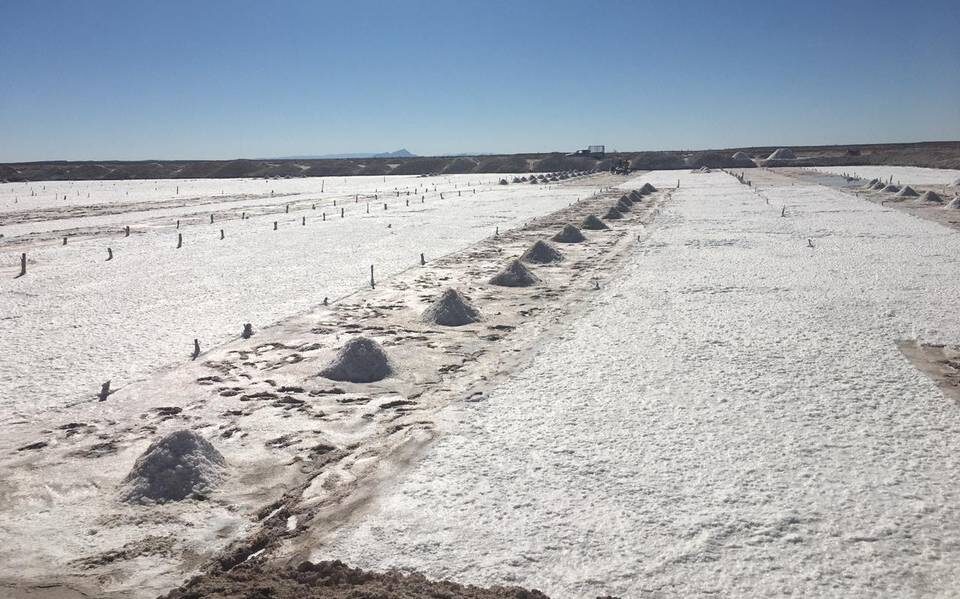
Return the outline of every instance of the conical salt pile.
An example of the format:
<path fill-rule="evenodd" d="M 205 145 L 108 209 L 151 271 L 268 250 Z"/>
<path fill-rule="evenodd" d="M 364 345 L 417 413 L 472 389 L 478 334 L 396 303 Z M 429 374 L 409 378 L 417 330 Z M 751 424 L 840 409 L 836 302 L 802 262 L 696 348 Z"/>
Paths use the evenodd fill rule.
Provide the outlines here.
<path fill-rule="evenodd" d="M 645 194 L 656 192 L 657 190 L 653 185 L 648 182 L 643 185 L 640 189 L 641 192 Z"/>
<path fill-rule="evenodd" d="M 561 261 L 564 257 L 554 247 L 542 240 L 537 240 L 521 257 L 521 261 L 529 263 L 543 264 Z"/>
<path fill-rule="evenodd" d="M 482 318 L 478 310 L 471 305 L 465 297 L 453 288 L 447 288 L 433 304 L 424 311 L 422 318 L 425 322 L 446 326 L 460 326 L 477 322 Z"/>
<path fill-rule="evenodd" d="M 624 203 L 628 205 L 632 205 L 633 203 L 633 199 L 627 195 L 623 195 L 619 198 L 618 203 Z"/>
<path fill-rule="evenodd" d="M 891 193 L 895 193 L 901 190 L 899 189 L 901 188 L 895 185 L 891 184 L 884 187 L 883 187 L 881 191 Z"/>
<path fill-rule="evenodd" d="M 363 337 L 356 337 L 351 339 L 338 351 L 336 356 L 324 369 L 320 371 L 319 375 L 330 380 L 360 383 L 367 383 L 381 380 L 389 376 L 394 372 L 388 357 L 380 345 L 371 339 Z"/>
<path fill-rule="evenodd" d="M 877 190 L 883 190 L 886 186 L 883 182 L 878 180 L 872 187 L 872 189 Z"/>
<path fill-rule="evenodd" d="M 527 267 L 518 260 L 512 260 L 505 268 L 490 279 L 490 283 L 494 285 L 510 287 L 524 287 L 536 284 L 539 280 Z"/>
<path fill-rule="evenodd" d="M 960 196 L 956 196 L 944 207 L 952 210 L 960 210 Z"/>
<path fill-rule="evenodd" d="M 603 217 L 604 219 L 608 220 L 623 219 L 623 214 L 615 207 L 610 207 L 606 213 Z"/>
<path fill-rule="evenodd" d="M 581 228 L 585 230 L 603 230 L 610 228 L 604 223 L 595 215 L 591 214 L 584 218 L 581 224 Z"/>
<path fill-rule="evenodd" d="M 738 161 L 752 161 L 750 156 L 744 152 L 738 150 L 731 158 Z"/>
<path fill-rule="evenodd" d="M 794 153 L 790 149 L 784 148 L 779 148 L 769 155 L 767 159 L 769 160 L 786 159 L 795 159 L 796 157 Z"/>
<path fill-rule="evenodd" d="M 631 199 L 635 202 L 640 202 L 643 198 L 643 194 L 636 190 L 632 190 L 629 195 Z"/>
<path fill-rule="evenodd" d="M 927 191 L 920 195 L 917 201 L 922 203 L 941 204 L 944 202 L 943 198 L 935 192 L 931 191 Z"/>
<path fill-rule="evenodd" d="M 561 231 L 554 235 L 551 239 L 554 241 L 562 243 L 577 243 L 582 242 L 586 239 L 580 230 L 576 227 L 570 224 L 566 224 Z"/>
<path fill-rule="evenodd" d="M 873 179 L 872 179 L 862 186 L 865 189 L 869 189 L 873 188 L 879 181 L 875 178 Z"/>
<path fill-rule="evenodd" d="M 154 441 L 137 459 L 131 471 L 122 482 L 121 501 L 132 503 L 162 503 L 181 500 L 206 494 L 222 481 L 226 461 L 220 452 L 204 438 L 191 430 L 178 430 Z"/>
<path fill-rule="evenodd" d="M 622 213 L 631 211 L 632 207 L 632 202 L 625 202 L 621 200 L 617 202 L 616 207 Z"/>
<path fill-rule="evenodd" d="M 896 195 L 899 197 L 916 197 L 921 195 L 908 185 L 905 185 Z"/>

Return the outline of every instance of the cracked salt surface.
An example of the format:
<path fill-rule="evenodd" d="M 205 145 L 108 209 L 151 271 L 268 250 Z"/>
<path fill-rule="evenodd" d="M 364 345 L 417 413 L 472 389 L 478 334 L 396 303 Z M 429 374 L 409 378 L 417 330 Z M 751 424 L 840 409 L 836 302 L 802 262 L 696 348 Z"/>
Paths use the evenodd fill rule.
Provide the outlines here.
<path fill-rule="evenodd" d="M 957 409 L 898 352 L 895 341 L 912 337 L 935 342 L 960 340 L 960 327 L 952 307 L 960 291 L 960 234 L 820 186 L 795 183 L 773 174 L 763 188 L 771 204 L 725 174 L 680 174 L 682 186 L 618 278 L 604 287 L 588 310 L 542 346 L 531 364 L 481 402 L 448 409 L 445 433 L 416 465 L 385 488 L 361 518 L 335 532 L 311 557 L 334 557 L 364 568 L 416 568 L 429 576 L 483 584 L 516 584 L 538 588 L 554 597 L 690 595 L 951 596 L 960 586 L 960 431 Z M 678 172 L 645 176 L 657 186 L 675 184 Z"/>

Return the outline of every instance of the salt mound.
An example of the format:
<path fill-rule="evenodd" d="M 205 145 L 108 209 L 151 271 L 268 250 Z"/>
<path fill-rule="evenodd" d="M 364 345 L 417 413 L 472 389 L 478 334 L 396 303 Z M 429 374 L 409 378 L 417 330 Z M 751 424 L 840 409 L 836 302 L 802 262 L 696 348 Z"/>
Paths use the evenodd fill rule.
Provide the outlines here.
<path fill-rule="evenodd" d="M 874 178 L 869 181 L 862 186 L 862 188 L 866 189 L 870 189 L 872 188 L 879 182 L 878 179 Z"/>
<path fill-rule="evenodd" d="M 389 376 L 394 372 L 388 357 L 380 345 L 371 339 L 363 337 L 356 337 L 349 340 L 338 352 L 336 356 L 324 369 L 320 371 L 319 375 L 330 380 L 360 383 L 367 383 L 381 380 Z"/>
<path fill-rule="evenodd" d="M 610 228 L 604 223 L 595 215 L 591 214 L 584 218 L 581 224 L 581 228 L 587 230 L 603 230 Z"/>
<path fill-rule="evenodd" d="M 731 158 L 738 161 L 752 161 L 752 159 L 749 155 L 741 151 L 737 151 Z"/>
<path fill-rule="evenodd" d="M 459 326 L 474 323 L 480 320 L 480 312 L 471 305 L 465 297 L 453 288 L 447 288 L 432 305 L 425 310 L 422 316 L 424 321 L 444 326 Z"/>
<path fill-rule="evenodd" d="M 132 503 L 162 503 L 182 500 L 194 496 L 201 496 L 214 488 L 222 479 L 226 461 L 217 449 L 204 438 L 191 430 L 178 430 L 154 441 L 137 459 L 132 469 L 123 482 L 123 490 L 120 497 L 121 501 Z"/>
<path fill-rule="evenodd" d="M 653 185 L 648 182 L 643 185 L 640 189 L 641 193 L 646 194 L 656 192 L 657 190 Z"/>
<path fill-rule="evenodd" d="M 580 230 L 576 227 L 570 224 L 566 224 L 561 231 L 554 235 L 551 239 L 554 241 L 562 243 L 577 243 L 582 242 L 586 239 Z"/>
<path fill-rule="evenodd" d="M 529 269 L 518 260 L 513 260 L 500 272 L 490 279 L 490 283 L 494 285 L 510 287 L 524 287 L 536 284 L 539 280 Z"/>
<path fill-rule="evenodd" d="M 791 159 L 796 159 L 795 155 L 790 149 L 784 148 L 780 148 L 771 153 L 766 160 Z"/>
<path fill-rule="evenodd" d="M 918 197 L 918 202 L 942 204 L 944 200 L 940 195 L 932 191 L 927 191 Z"/>
<path fill-rule="evenodd" d="M 883 182 L 878 180 L 872 187 L 875 190 L 881 190 L 886 186 Z"/>
<path fill-rule="evenodd" d="M 636 190 L 632 190 L 629 195 L 631 199 L 635 202 L 640 202 L 643 198 L 643 194 Z"/>
<path fill-rule="evenodd" d="M 949 209 L 960 210 L 960 195 L 952 199 L 945 207 L 945 208 Z"/>
<path fill-rule="evenodd" d="M 916 197 L 921 195 L 908 185 L 905 185 L 896 195 L 899 197 Z"/>
<path fill-rule="evenodd" d="M 521 261 L 530 263 L 543 264 L 561 261 L 564 257 L 554 247 L 542 240 L 537 240 L 521 257 Z"/>
<path fill-rule="evenodd" d="M 895 193 L 901 190 L 900 189 L 897 185 L 890 184 L 882 188 L 881 191 L 885 192 L 894 193 Z"/>
<path fill-rule="evenodd" d="M 621 200 L 617 202 L 616 207 L 620 212 L 627 212 L 631 211 L 632 207 L 632 203 L 628 201 L 626 202 Z"/>
<path fill-rule="evenodd" d="M 633 203 L 633 199 L 627 195 L 622 195 L 618 201 L 618 203 L 624 203 L 628 205 L 632 205 Z"/>
<path fill-rule="evenodd" d="M 615 207 L 610 207 L 606 213 L 603 218 L 608 220 L 623 219 L 623 214 Z"/>

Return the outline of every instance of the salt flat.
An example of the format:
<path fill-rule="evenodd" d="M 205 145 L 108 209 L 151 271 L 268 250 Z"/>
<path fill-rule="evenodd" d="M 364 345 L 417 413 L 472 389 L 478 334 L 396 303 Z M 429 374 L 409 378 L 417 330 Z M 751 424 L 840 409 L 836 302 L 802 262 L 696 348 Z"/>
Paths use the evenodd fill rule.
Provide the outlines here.
<path fill-rule="evenodd" d="M 498 228 L 512 228 L 529 218 L 556 210 L 588 193 L 588 183 L 573 186 L 495 185 L 500 175 L 423 178 L 405 177 L 371 177 L 322 183 L 318 179 L 273 181 L 253 180 L 206 181 L 182 184 L 181 193 L 207 193 L 219 203 L 219 189 L 235 193 L 285 191 L 301 202 L 293 212 L 283 212 L 291 196 L 278 197 L 253 216 L 206 222 L 208 215 L 188 206 L 182 210 L 193 217 L 178 230 L 173 225 L 178 213 L 163 211 L 161 223 L 153 211 L 142 211 L 133 222 L 136 234 L 123 238 L 118 225 L 109 234 L 71 241 L 68 245 L 44 244 L 29 248 L 29 275 L 15 280 L 21 247 L 0 253 L 0 390 L 6 399 L 0 404 L 0 421 L 17 420 L 73 402 L 92 400 L 103 381 L 111 380 L 113 388 L 122 387 L 164 365 L 188 360 L 196 337 L 206 349 L 238 336 L 245 321 L 258 328 L 369 284 L 369 267 L 374 264 L 377 277 L 385 277 L 418 263 L 421 251 L 430 260 L 491 235 Z M 176 182 L 125 182 L 140 201 L 168 200 Z M 428 187 L 421 196 L 395 196 L 392 187 Z M 365 202 L 354 203 L 354 194 L 381 195 L 367 214 Z M 67 188 L 84 189 L 82 184 L 50 183 L 59 192 Z M 104 187 L 108 182 L 88 182 L 93 195 Z M 113 201 L 123 202 L 122 186 L 113 190 Z M 72 219 L 65 226 L 79 226 L 92 217 Z M 112 215 L 115 226 L 133 217 Z M 183 248 L 176 250 L 177 234 L 183 234 Z M 1 194 L 9 200 L 9 187 L 27 184 L 9 184 Z M 48 221 L 24 226 L 48 227 Z M 115 257 L 106 263 L 108 246 Z"/>
<path fill-rule="evenodd" d="M 886 180 L 892 176 L 894 182 L 913 185 L 948 185 L 960 179 L 960 170 L 901 166 L 839 166 L 835 167 L 821 166 L 807 169 L 832 174 L 847 174 L 869 180 L 875 178 Z"/>
<path fill-rule="evenodd" d="M 960 430 L 956 407 L 896 349 L 897 340 L 956 341 L 960 327 L 950 307 L 960 291 L 960 235 L 938 225 L 819 186 L 799 183 L 771 173 L 756 173 L 762 192 L 740 185 L 729 175 L 667 172 L 645 177 L 657 185 L 682 184 L 618 278 L 598 292 L 588 310 L 543 344 L 530 364 L 480 403 L 460 404 L 445 411 L 444 434 L 416 465 L 384 488 L 363 513 L 314 548 L 312 558 L 334 557 L 364 568 L 416 568 L 429 576 L 485 584 L 521 584 L 561 598 L 611 594 L 623 596 L 790 595 L 831 596 L 952 596 L 960 584 L 960 512 L 956 482 L 960 472 Z"/>

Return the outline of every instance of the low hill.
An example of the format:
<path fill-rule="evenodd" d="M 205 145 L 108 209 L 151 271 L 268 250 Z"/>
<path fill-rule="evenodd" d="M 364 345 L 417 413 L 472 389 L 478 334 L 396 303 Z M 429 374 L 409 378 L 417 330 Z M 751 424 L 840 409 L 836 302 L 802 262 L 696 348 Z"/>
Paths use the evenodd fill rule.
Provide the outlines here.
<path fill-rule="evenodd" d="M 190 161 L 49 161 L 0 164 L 0 181 L 169 179 L 206 178 L 273 178 L 403 174 L 408 175 L 525 172 L 548 172 L 570 170 L 608 169 L 617 160 L 628 160 L 635 170 L 687 169 L 705 166 L 711 168 L 745 168 L 750 164 L 732 156 L 740 151 L 762 162 L 779 147 L 773 146 L 709 150 L 618 152 L 608 154 L 605 160 L 568 156 L 564 153 L 424 157 L 414 156 L 403 150 L 384 155 L 360 158 L 251 159 Z M 796 160 L 777 160 L 776 165 L 818 166 L 835 165 L 894 165 L 960 169 L 960 141 L 830 146 L 790 146 Z"/>

